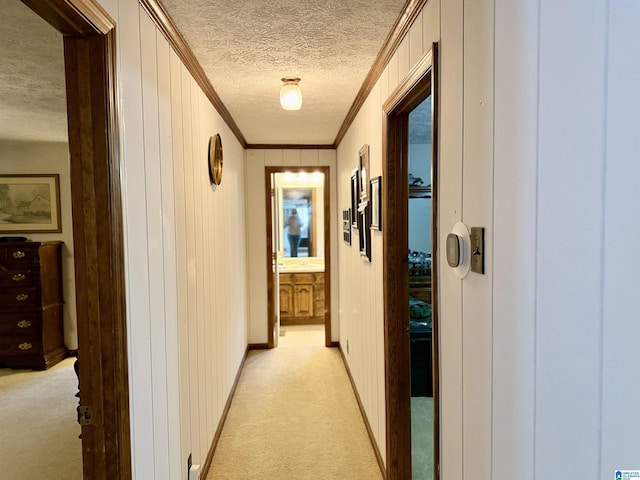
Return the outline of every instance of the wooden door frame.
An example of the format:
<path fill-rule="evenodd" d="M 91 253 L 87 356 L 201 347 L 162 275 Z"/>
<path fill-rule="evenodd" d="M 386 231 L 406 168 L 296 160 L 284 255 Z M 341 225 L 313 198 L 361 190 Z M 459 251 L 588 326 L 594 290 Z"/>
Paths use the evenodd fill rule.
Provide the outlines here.
<path fill-rule="evenodd" d="M 439 479 L 439 397 L 438 284 L 437 280 L 438 250 L 437 246 L 438 232 L 437 206 L 438 196 L 437 116 L 438 110 L 437 81 L 437 46 L 435 43 L 383 105 L 383 189 L 383 248 L 384 254 L 383 277 L 385 346 L 387 480 L 398 480 L 411 478 L 411 433 L 410 388 L 410 351 L 408 293 L 408 142 L 408 114 L 430 94 L 432 99 L 432 257 L 432 347 L 434 430 L 434 479 Z"/>
<path fill-rule="evenodd" d="M 324 186 L 323 190 L 324 202 L 324 252 L 325 266 L 324 275 L 325 311 L 324 315 L 325 337 L 325 347 L 337 346 L 331 340 L 331 251 L 330 246 L 331 240 L 330 201 L 330 166 L 270 166 L 265 168 L 266 230 L 267 244 L 266 248 L 267 266 L 267 285 L 268 317 L 267 321 L 268 333 L 268 348 L 274 348 L 275 342 L 273 331 L 276 316 L 274 296 L 279 293 L 275 289 L 272 272 L 272 253 L 273 249 L 272 234 L 273 224 L 272 215 L 271 174 L 276 173 L 292 172 L 297 173 L 303 172 L 308 173 L 319 172 L 324 174 Z"/>
<path fill-rule="evenodd" d="M 91 407 L 91 423 L 82 427 L 83 477 L 102 480 L 131 479 L 131 457 L 124 262 L 124 241 L 122 216 L 121 171 L 118 136 L 118 109 L 116 79 L 116 48 L 115 23 L 103 9 L 92 0 L 22 0 L 24 4 L 64 35 L 64 47 L 70 165 L 78 335 L 78 359 L 80 386 L 80 405 Z"/>

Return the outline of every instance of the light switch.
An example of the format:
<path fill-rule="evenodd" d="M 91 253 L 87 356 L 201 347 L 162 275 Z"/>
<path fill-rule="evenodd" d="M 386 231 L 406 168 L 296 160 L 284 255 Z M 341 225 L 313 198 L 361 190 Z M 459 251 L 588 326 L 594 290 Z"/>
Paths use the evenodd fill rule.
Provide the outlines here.
<path fill-rule="evenodd" d="M 480 274 L 484 274 L 484 227 L 471 227 L 471 232 L 470 236 L 471 244 L 471 271 Z"/>

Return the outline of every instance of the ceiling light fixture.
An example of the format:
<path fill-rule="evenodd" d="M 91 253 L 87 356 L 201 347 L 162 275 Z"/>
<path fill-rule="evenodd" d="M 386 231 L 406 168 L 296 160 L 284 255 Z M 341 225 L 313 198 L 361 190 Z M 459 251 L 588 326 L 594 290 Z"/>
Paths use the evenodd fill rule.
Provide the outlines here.
<path fill-rule="evenodd" d="M 298 84 L 301 79 L 297 77 L 285 77 L 281 79 L 283 83 L 280 93 L 280 102 L 283 109 L 288 110 L 300 110 L 302 103 L 302 92 Z"/>

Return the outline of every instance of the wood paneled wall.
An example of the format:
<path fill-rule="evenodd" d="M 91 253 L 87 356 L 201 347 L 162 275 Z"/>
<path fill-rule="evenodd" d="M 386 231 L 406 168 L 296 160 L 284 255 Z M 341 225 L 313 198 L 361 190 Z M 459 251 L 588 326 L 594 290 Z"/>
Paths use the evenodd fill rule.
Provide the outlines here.
<path fill-rule="evenodd" d="M 244 150 L 144 10 L 133 0 L 103 0 L 102 4 L 117 22 L 119 66 L 118 71 L 121 113 L 125 227 L 133 476 L 139 479 L 187 479 L 187 456 L 193 454 L 193 463 L 204 463 L 247 346 Z M 221 134 L 225 153 L 222 185 L 215 187 L 210 186 L 207 167 L 208 138 L 217 133 Z"/>
<path fill-rule="evenodd" d="M 382 232 L 372 231 L 372 263 L 364 262 L 359 253 L 357 238 L 358 230 L 353 230 L 352 246 L 341 241 L 339 245 L 340 319 L 340 344 L 346 358 L 379 450 L 384 459 L 386 452 L 383 306 Z M 338 148 L 338 208 L 342 210 L 350 207 L 350 177 L 352 170 L 358 166 L 358 153 L 363 144 L 368 143 L 370 147 L 370 174 L 372 178 L 382 174 L 382 105 L 411 69 L 439 38 L 439 2 L 431 0 L 425 6 L 386 68 Z"/>
<path fill-rule="evenodd" d="M 638 135 L 631 134 L 640 102 L 636 85 L 640 77 L 640 53 L 633 27 L 640 19 L 640 9 L 635 3 L 620 0 L 574 3 L 543 0 L 531 2 L 429 0 L 338 148 L 338 206 L 349 206 L 349 177 L 362 143 L 371 144 L 371 176 L 381 174 L 381 105 L 434 39 L 440 46 L 440 245 L 456 221 L 486 228 L 486 275 L 471 274 L 461 281 L 452 274 L 441 256 L 439 260 L 440 290 L 441 479 L 544 479 L 555 477 L 610 478 L 615 469 L 634 464 L 640 429 L 640 413 L 632 402 L 640 393 L 633 351 L 640 340 L 640 328 L 633 299 L 640 295 L 640 283 L 636 281 L 640 259 L 624 247 L 625 240 L 640 235 L 640 225 L 635 220 L 640 198 L 633 179 L 638 177 Z M 385 451 L 381 236 L 373 232 L 372 264 L 361 261 L 356 248 L 339 243 L 340 341 L 381 452 Z"/>
<path fill-rule="evenodd" d="M 248 306 L 249 327 L 248 336 L 250 344 L 266 344 L 268 332 L 267 323 L 267 275 L 266 242 L 265 167 L 270 166 L 330 166 L 330 176 L 324 180 L 330 185 L 330 204 L 332 236 L 330 246 L 332 253 L 331 261 L 332 285 L 331 302 L 333 306 L 331 332 L 333 341 L 338 341 L 339 317 L 337 312 L 338 284 L 337 249 L 342 227 L 341 218 L 338 214 L 336 184 L 336 151 L 332 149 L 249 149 L 244 152 L 246 157 L 247 255 L 250 274 L 248 280 Z"/>

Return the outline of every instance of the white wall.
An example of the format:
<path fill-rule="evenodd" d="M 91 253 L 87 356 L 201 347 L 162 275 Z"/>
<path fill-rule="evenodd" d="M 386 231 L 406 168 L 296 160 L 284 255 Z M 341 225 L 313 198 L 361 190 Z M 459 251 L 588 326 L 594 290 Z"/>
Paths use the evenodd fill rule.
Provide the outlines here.
<path fill-rule="evenodd" d="M 123 172 L 129 363 L 133 476 L 138 479 L 186 479 L 187 456 L 192 452 L 194 464 L 204 462 L 247 345 L 246 265 L 245 246 L 244 153 L 242 147 L 211 105 L 170 46 L 135 0 L 102 0 L 102 4 L 117 23 L 118 73 Z M 219 132 L 222 137 L 225 157 L 222 184 L 214 188 L 209 184 L 207 165 L 208 138 Z"/>
<path fill-rule="evenodd" d="M 33 241 L 60 241 L 64 242 L 62 253 L 64 311 L 64 341 L 67 348 L 73 350 L 78 349 L 77 338 L 77 322 L 75 288 L 75 279 L 73 243 L 73 230 L 71 204 L 70 169 L 68 144 L 64 143 L 44 143 L 9 141 L 2 141 L 0 145 L 0 174 L 58 174 L 60 186 L 60 202 L 62 233 L 29 233 L 22 235 Z"/>
<path fill-rule="evenodd" d="M 357 230 L 352 231 L 355 240 L 351 246 L 341 241 L 339 250 L 340 312 L 340 341 L 380 452 L 384 459 L 386 453 L 385 398 L 383 300 L 383 265 L 382 232 L 372 231 L 372 256 L 371 263 L 361 260 L 357 241 Z M 382 175 L 382 105 L 409 71 L 410 66 L 418 62 L 424 53 L 431 49 L 432 42 L 439 38 L 440 2 L 431 0 L 424 8 L 382 75 L 338 148 L 338 203 L 340 210 L 350 206 L 350 177 L 352 170 L 358 166 L 358 153 L 363 144 L 368 143 L 370 147 L 370 178 Z"/>
<path fill-rule="evenodd" d="M 246 165 L 246 180 L 247 256 L 249 268 L 248 289 L 249 306 L 248 310 L 249 326 L 248 336 L 250 344 L 264 344 L 268 341 L 267 297 L 266 216 L 265 167 L 270 166 L 326 166 L 330 168 L 329 177 L 324 179 L 329 183 L 330 192 L 331 258 L 331 302 L 332 306 L 331 319 L 331 327 L 332 341 L 339 341 L 338 290 L 338 239 L 342 232 L 341 215 L 337 214 L 336 189 L 336 151 L 331 149 L 305 149 L 301 150 L 295 149 L 250 149 L 245 151 Z"/>
<path fill-rule="evenodd" d="M 371 144 L 372 176 L 381 173 L 381 106 L 433 39 L 439 39 L 440 71 L 439 165 L 440 169 L 439 237 L 440 246 L 456 220 L 486 228 L 486 273 L 458 280 L 439 257 L 440 291 L 441 472 L 443 480 L 474 479 L 613 478 L 614 469 L 637 468 L 637 446 L 640 442 L 640 412 L 635 405 L 640 392 L 634 351 L 640 340 L 640 326 L 633 301 L 640 293 L 637 277 L 640 261 L 631 246 L 640 233 L 637 217 L 640 198 L 635 182 L 640 172 L 635 116 L 639 109 L 640 51 L 634 26 L 640 21 L 640 6 L 626 0 L 575 2 L 479 0 L 475 2 L 430 0 L 380 79 L 338 149 L 338 204 L 349 205 L 349 173 L 356 164 L 358 148 L 365 142 Z M 341 345 L 351 345 L 347 359 L 381 450 L 384 454 L 381 235 L 373 233 L 373 264 L 362 263 L 353 247 L 340 246 Z"/>

